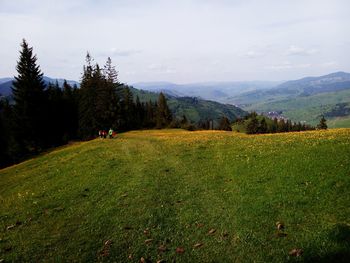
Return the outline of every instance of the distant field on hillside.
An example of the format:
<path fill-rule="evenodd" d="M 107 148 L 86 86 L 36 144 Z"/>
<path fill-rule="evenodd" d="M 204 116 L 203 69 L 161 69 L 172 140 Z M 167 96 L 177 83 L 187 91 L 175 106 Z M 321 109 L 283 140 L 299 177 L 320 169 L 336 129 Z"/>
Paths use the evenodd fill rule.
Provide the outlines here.
<path fill-rule="evenodd" d="M 115 262 L 140 262 L 141 256 L 152 263 L 162 259 L 169 262 L 347 262 L 350 255 L 350 129 L 334 129 L 325 131 L 250 136 L 231 132 L 213 131 L 190 132 L 179 130 L 134 131 L 118 135 L 117 139 L 98 139 L 63 147 L 18 165 L 0 170 L 0 260 L 7 262 L 36 262 L 40 261 L 59 262 L 92 262 L 96 261 Z M 301 256 L 290 255 L 292 249 L 300 249 Z M 281 222 L 285 229 L 277 230 L 276 222 Z"/>
<path fill-rule="evenodd" d="M 350 90 L 343 90 L 343 91 L 324 93 L 314 95 L 297 97 L 295 98 L 273 101 L 271 102 L 267 101 L 251 105 L 244 108 L 244 109 L 249 111 L 256 110 L 260 112 L 277 111 L 282 111 L 284 116 L 294 121 L 305 121 L 310 124 L 315 125 L 319 122 L 320 115 L 324 113 L 329 121 L 330 127 L 350 127 L 349 123 L 341 121 L 342 118 L 336 117 L 328 117 L 327 114 L 331 113 L 338 105 L 345 104 L 350 109 Z M 348 116 L 348 111 L 344 114 Z"/>

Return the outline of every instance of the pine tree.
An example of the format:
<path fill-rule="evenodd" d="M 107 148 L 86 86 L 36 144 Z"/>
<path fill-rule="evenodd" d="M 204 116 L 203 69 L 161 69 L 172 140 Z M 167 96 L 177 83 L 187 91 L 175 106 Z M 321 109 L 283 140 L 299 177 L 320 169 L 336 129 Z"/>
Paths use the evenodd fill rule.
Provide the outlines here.
<path fill-rule="evenodd" d="M 118 87 L 122 85 L 118 82 L 118 73 L 115 68 L 112 64 L 112 60 L 109 56 L 103 69 L 104 83 L 99 92 L 101 95 L 99 99 L 104 103 L 104 111 L 103 115 L 104 117 L 103 121 L 102 126 L 106 126 L 109 128 L 114 127 L 112 128 L 117 129 L 118 125 L 117 126 L 118 120 L 118 114 L 120 110 L 119 104 L 120 102 L 120 96 L 118 96 Z"/>
<path fill-rule="evenodd" d="M 156 123 L 156 106 L 150 99 L 150 101 L 146 103 L 146 126 L 147 128 L 151 128 L 155 127 Z"/>
<path fill-rule="evenodd" d="M 128 86 L 120 86 L 118 90 L 118 94 L 121 90 L 121 93 L 122 91 L 121 98 L 119 105 L 120 109 L 118 113 L 118 129 L 121 130 L 129 130 L 135 128 L 135 115 L 136 117 L 135 110 L 135 105 L 133 101 L 133 94 Z"/>
<path fill-rule="evenodd" d="M 63 98 L 62 114 L 64 119 L 63 126 L 64 133 L 63 137 L 63 141 L 67 143 L 70 139 L 74 139 L 77 137 L 78 121 L 78 91 L 77 87 L 73 88 L 68 84 L 66 80 L 65 79 L 63 85 L 63 89 L 62 100 Z"/>
<path fill-rule="evenodd" d="M 322 114 L 321 120 L 320 118 L 320 122 L 317 126 L 317 129 L 327 129 L 328 127 L 326 123 L 326 120 L 324 116 Z"/>
<path fill-rule="evenodd" d="M 115 84 L 119 83 L 118 78 L 118 73 L 115 68 L 116 67 L 112 65 L 112 61 L 110 57 L 108 57 L 105 65 L 103 71 L 105 77 L 107 81 L 107 82 Z"/>
<path fill-rule="evenodd" d="M 257 120 L 257 115 L 254 111 L 251 115 L 249 122 L 246 128 L 247 135 L 248 134 L 254 134 L 258 133 L 259 123 L 258 118 Z"/>
<path fill-rule="evenodd" d="M 158 99 L 157 116 L 157 122 L 156 124 L 157 128 L 164 128 L 168 126 L 172 120 L 172 115 L 167 103 L 166 99 L 163 93 L 161 92 L 159 95 Z"/>
<path fill-rule="evenodd" d="M 93 137 L 97 132 L 100 128 L 98 127 L 96 109 L 96 104 L 97 90 L 95 86 L 94 87 L 93 76 L 94 70 L 92 64 L 92 59 L 89 53 L 87 53 L 86 60 L 86 65 L 83 69 L 83 74 L 80 87 L 79 106 L 79 135 L 81 139 L 89 139 Z"/>
<path fill-rule="evenodd" d="M 4 112 L 5 105 L 5 101 L 4 101 L 0 99 L 0 168 L 1 168 L 7 164 L 9 160 L 8 159 L 8 136 L 9 136 L 7 127 L 6 126 L 6 120 Z"/>
<path fill-rule="evenodd" d="M 263 117 L 260 122 L 258 130 L 259 133 L 267 133 L 268 131 L 268 129 L 266 121 L 264 117 Z"/>
<path fill-rule="evenodd" d="M 57 146 L 63 143 L 62 139 L 64 134 L 64 123 L 65 121 L 63 113 L 63 94 L 61 89 L 57 81 L 55 84 L 49 83 L 48 87 L 46 91 L 48 99 L 48 106 L 47 110 L 50 117 L 47 122 L 47 126 L 50 127 L 50 131 L 47 133 L 49 144 L 49 146 Z"/>
<path fill-rule="evenodd" d="M 272 124 L 270 131 L 272 133 L 276 133 L 278 128 L 278 119 L 275 117 Z"/>
<path fill-rule="evenodd" d="M 18 149 L 24 153 L 33 152 L 38 152 L 44 147 L 47 142 L 47 138 L 45 138 L 45 131 L 50 127 L 46 127 L 48 118 L 46 109 L 47 105 L 47 100 L 45 94 L 45 85 L 43 79 L 43 75 L 37 62 L 36 55 L 33 55 L 33 48 L 28 46 L 27 42 L 24 39 L 21 45 L 20 57 L 16 67 L 18 74 L 15 78 L 12 90 L 15 103 L 14 107 L 13 124 L 12 131 L 15 139 L 18 144 Z"/>
<path fill-rule="evenodd" d="M 219 130 L 232 131 L 232 129 L 229 119 L 225 116 L 223 116 L 220 120 L 219 124 L 219 128 L 218 128 Z"/>

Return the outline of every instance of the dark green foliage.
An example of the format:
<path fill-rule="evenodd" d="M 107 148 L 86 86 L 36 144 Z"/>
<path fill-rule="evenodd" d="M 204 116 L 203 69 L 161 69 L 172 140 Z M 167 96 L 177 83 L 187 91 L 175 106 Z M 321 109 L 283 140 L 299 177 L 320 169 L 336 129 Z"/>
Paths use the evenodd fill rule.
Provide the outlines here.
<path fill-rule="evenodd" d="M 254 134 L 258 133 L 259 129 L 259 122 L 257 118 L 257 114 L 254 112 L 250 115 L 252 116 L 248 119 L 249 121 L 247 125 L 247 126 L 246 130 L 247 134 Z"/>
<path fill-rule="evenodd" d="M 172 115 L 167 103 L 166 99 L 163 93 L 162 92 L 159 94 L 158 101 L 156 124 L 156 127 L 159 128 L 164 128 L 168 126 L 171 123 L 172 119 Z"/>
<path fill-rule="evenodd" d="M 267 123 L 266 122 L 265 118 L 264 117 L 260 122 L 258 129 L 258 132 L 261 133 L 267 133 L 268 131 Z"/>
<path fill-rule="evenodd" d="M 9 123 L 6 119 L 6 117 L 10 115 L 6 113 L 6 109 L 10 109 L 9 108 L 8 102 L 4 100 L 0 100 L 0 168 L 6 165 L 10 162 L 10 158 L 8 152 L 8 148 L 9 130 L 8 123 Z"/>
<path fill-rule="evenodd" d="M 79 134 L 80 138 L 86 140 L 96 137 L 97 131 L 112 128 L 113 130 L 124 131 L 143 128 L 152 128 L 156 126 L 159 128 L 168 127 L 172 119 L 172 114 L 167 105 L 166 99 L 163 94 L 159 96 L 158 103 L 149 102 L 145 103 L 140 100 L 137 95 L 135 100 L 130 86 L 120 84 L 117 77 L 118 75 L 109 57 L 103 70 L 100 70 L 98 63 L 93 66 L 91 56 L 87 54 L 80 91 L 79 106 Z"/>
<path fill-rule="evenodd" d="M 200 120 L 198 123 L 198 128 L 201 129 L 208 130 L 212 130 L 213 128 L 213 120 L 207 119 L 203 120 Z"/>
<path fill-rule="evenodd" d="M 47 121 L 45 130 L 50 146 L 56 146 L 62 144 L 62 137 L 64 133 L 64 125 L 62 125 L 65 121 L 64 117 L 65 117 L 62 113 L 63 97 L 63 93 L 57 82 L 54 86 L 51 82 L 46 89 L 47 96 L 49 103 L 47 109 L 50 117 Z"/>
<path fill-rule="evenodd" d="M 312 130 L 316 129 L 314 127 L 309 125 L 298 123 L 294 123 L 289 120 L 282 119 L 278 120 L 277 118 L 271 119 L 263 115 L 259 115 L 255 112 L 253 112 L 248 115 L 243 118 L 245 119 L 238 119 L 233 123 L 233 127 L 235 131 L 242 131 L 248 134 L 259 134 L 270 133 L 291 132 Z"/>
<path fill-rule="evenodd" d="M 86 65 L 83 70 L 84 70 L 80 88 L 79 105 L 79 134 L 80 138 L 85 139 L 89 139 L 93 137 L 97 130 L 99 130 L 97 119 L 96 103 L 97 93 L 96 82 L 93 76 L 96 76 L 95 70 L 92 65 L 92 59 L 88 52 L 86 59 Z"/>
<path fill-rule="evenodd" d="M 63 89 L 63 104 L 61 108 L 64 121 L 63 124 L 64 128 L 62 129 L 64 130 L 63 139 L 64 142 L 68 141 L 69 139 L 73 139 L 77 138 L 78 124 L 78 96 L 79 96 L 77 87 L 72 87 L 65 81 L 64 80 Z"/>
<path fill-rule="evenodd" d="M 327 129 L 328 128 L 326 122 L 326 120 L 324 116 L 322 116 L 320 120 L 320 122 L 317 126 L 317 129 Z"/>
<path fill-rule="evenodd" d="M 218 129 L 220 130 L 231 131 L 232 131 L 231 125 L 229 119 L 225 116 L 223 116 L 220 120 Z"/>
<path fill-rule="evenodd" d="M 37 58 L 33 53 L 33 48 L 28 46 L 27 42 L 24 39 L 21 45 L 20 57 L 16 68 L 18 73 L 13 84 L 12 90 L 15 103 L 13 108 L 12 133 L 21 152 L 26 153 L 37 153 L 47 145 L 48 141 L 44 133 L 45 127 L 49 116 L 47 116 L 47 98 L 45 94 L 45 87 L 40 69 L 36 62 Z"/>

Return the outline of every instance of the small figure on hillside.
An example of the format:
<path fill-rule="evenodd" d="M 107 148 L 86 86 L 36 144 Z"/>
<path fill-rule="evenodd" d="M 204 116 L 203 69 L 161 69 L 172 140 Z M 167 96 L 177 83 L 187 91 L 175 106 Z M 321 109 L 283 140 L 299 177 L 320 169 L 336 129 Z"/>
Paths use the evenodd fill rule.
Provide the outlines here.
<path fill-rule="evenodd" d="M 113 132 L 112 128 L 110 128 L 108 134 L 110 139 L 114 138 L 113 137 Z"/>
<path fill-rule="evenodd" d="M 107 134 L 108 133 L 104 130 L 103 129 L 102 133 L 104 140 L 106 138 Z"/>
<path fill-rule="evenodd" d="M 103 137 L 102 130 L 99 130 L 98 134 L 101 139 Z"/>

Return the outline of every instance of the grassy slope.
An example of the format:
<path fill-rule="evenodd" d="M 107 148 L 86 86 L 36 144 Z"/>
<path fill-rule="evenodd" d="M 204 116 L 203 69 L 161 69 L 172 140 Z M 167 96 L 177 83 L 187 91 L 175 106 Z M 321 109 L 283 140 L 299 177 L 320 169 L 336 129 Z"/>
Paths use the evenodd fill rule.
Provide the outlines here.
<path fill-rule="evenodd" d="M 259 112 L 274 111 L 283 111 L 283 115 L 295 121 L 306 121 L 311 124 L 316 125 L 319 121 L 320 115 L 331 110 L 336 104 L 341 103 L 350 103 L 350 90 L 343 90 L 343 91 L 324 93 L 314 95 L 310 96 L 306 96 L 270 102 L 259 102 L 244 109 L 249 110 L 258 110 Z M 350 125 L 346 122 L 342 122 L 337 118 L 332 118 L 330 123 L 330 127 L 350 127 Z"/>
<path fill-rule="evenodd" d="M 188 132 L 177 130 L 128 132 L 113 140 L 96 140 L 67 147 L 0 171 L 0 260 L 11 261 L 97 261 L 138 262 L 141 257 L 149 258 L 153 262 L 157 259 L 180 262 L 283 262 L 296 259 L 287 255 L 292 248 L 302 248 L 305 254 L 296 261 L 333 260 L 350 257 L 350 195 L 350 129 L 335 130 L 285 134 L 250 136 L 218 131 Z M 284 221 L 286 228 L 287 237 L 276 237 L 275 221 Z M 186 251 L 181 255 L 175 253 L 175 247 L 183 247 Z M 162 253 L 156 251 L 162 243 L 168 250 Z M 17 221 L 22 223 L 9 230 L 5 229 Z M 193 244 L 204 243 L 202 247 L 194 249 Z M 207 235 L 211 228 L 217 229 L 213 235 Z M 145 239 L 153 239 L 149 244 L 145 244 Z M 113 244 L 103 246 L 108 239 Z M 127 259 L 131 253 L 133 260 Z"/>

